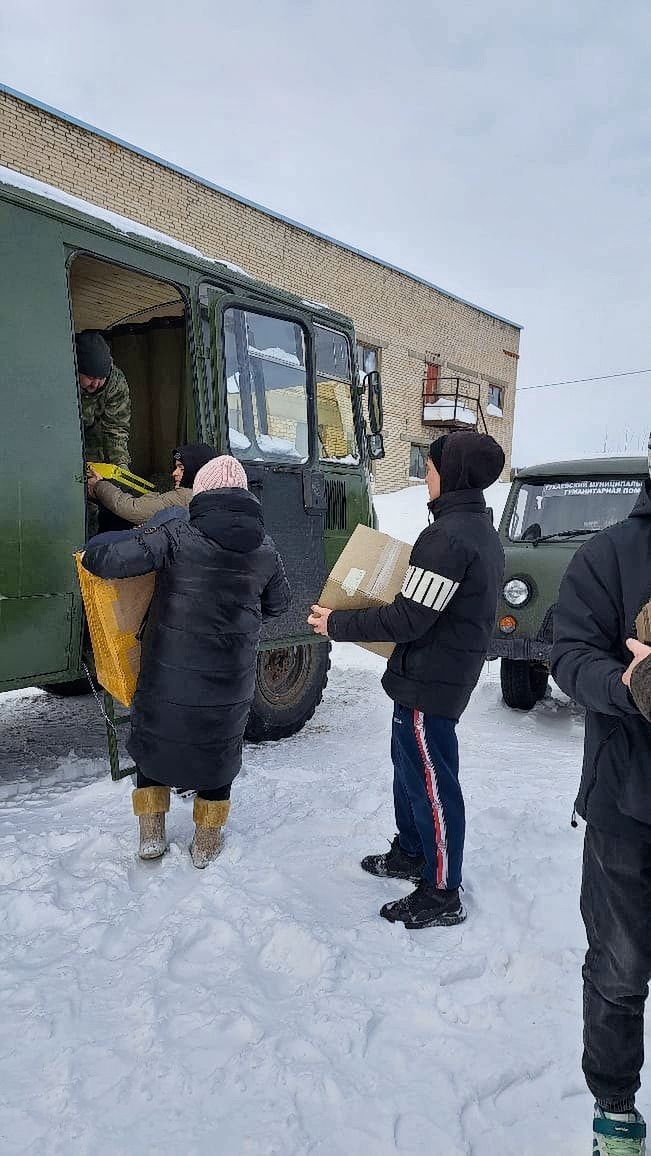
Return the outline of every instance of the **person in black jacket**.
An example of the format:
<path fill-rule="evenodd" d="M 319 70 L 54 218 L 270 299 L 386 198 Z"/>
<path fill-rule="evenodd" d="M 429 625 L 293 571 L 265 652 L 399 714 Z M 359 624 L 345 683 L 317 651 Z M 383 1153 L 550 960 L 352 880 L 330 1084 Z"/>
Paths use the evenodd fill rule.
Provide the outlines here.
<path fill-rule="evenodd" d="M 381 916 L 412 928 L 457 924 L 466 917 L 459 895 L 465 832 L 465 808 L 460 784 L 456 726 L 479 678 L 493 631 L 504 566 L 503 550 L 488 513 L 482 491 L 499 477 L 505 461 L 502 449 L 491 436 L 462 431 L 443 436 L 432 444 L 426 468 L 432 523 L 420 536 L 414 546 L 401 592 L 392 604 L 378 609 L 333 612 L 315 605 L 309 621 L 316 631 L 338 641 L 396 642 L 382 685 L 394 703 L 392 742 L 395 817 L 398 831 L 387 854 L 366 856 L 361 866 L 371 874 L 417 881 L 417 889 L 403 899 L 382 906 Z"/>
<path fill-rule="evenodd" d="M 195 867 L 205 867 L 219 852 L 222 828 L 228 815 L 231 785 L 241 766 L 243 735 L 254 694 L 258 645 L 262 620 L 282 614 L 290 604 L 290 592 L 281 559 L 265 531 L 260 503 L 249 491 L 243 466 L 231 457 L 216 457 L 201 468 L 194 481 L 189 521 L 176 517 L 161 525 L 130 531 L 120 540 L 88 546 L 82 562 L 90 572 L 104 578 L 123 578 L 157 571 L 155 590 L 144 631 L 140 674 L 132 708 L 128 749 L 138 768 L 137 786 L 133 794 L 134 813 L 140 818 L 140 858 L 156 858 L 165 852 L 165 820 L 172 786 L 198 792 L 194 805 L 195 833 L 190 851 Z"/>
<path fill-rule="evenodd" d="M 651 482 L 647 480 L 629 518 L 594 536 L 575 554 L 562 581 L 556 610 L 551 667 L 554 679 L 566 694 L 586 708 L 583 773 L 575 810 L 586 820 L 581 905 L 589 945 L 584 967 L 584 1044 L 583 1067 L 589 1089 L 595 1097 L 595 1141 L 611 1134 L 630 1143 L 630 1153 L 643 1152 L 644 1123 L 634 1107 L 643 1059 L 643 1014 L 651 968 L 651 724 L 642 714 L 624 682 L 630 677 L 626 639 L 635 636 L 635 618 L 648 600 L 651 589 Z"/>

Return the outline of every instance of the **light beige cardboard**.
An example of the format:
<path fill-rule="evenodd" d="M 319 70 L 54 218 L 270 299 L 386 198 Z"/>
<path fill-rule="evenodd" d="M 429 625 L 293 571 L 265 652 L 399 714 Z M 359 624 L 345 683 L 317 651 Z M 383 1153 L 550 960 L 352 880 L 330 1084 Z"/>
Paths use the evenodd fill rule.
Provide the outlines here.
<path fill-rule="evenodd" d="M 320 598 L 320 605 L 333 610 L 354 610 L 390 604 L 401 590 L 409 563 L 412 546 L 360 524 L 354 532 L 331 572 Z M 362 647 L 388 659 L 394 648 L 394 644 L 383 642 L 373 643 L 359 643 Z"/>

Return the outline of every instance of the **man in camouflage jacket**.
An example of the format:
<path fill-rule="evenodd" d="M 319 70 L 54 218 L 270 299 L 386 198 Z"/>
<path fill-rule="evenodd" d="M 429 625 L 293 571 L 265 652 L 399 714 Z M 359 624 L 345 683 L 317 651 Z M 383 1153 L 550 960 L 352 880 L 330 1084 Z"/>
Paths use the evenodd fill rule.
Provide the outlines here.
<path fill-rule="evenodd" d="M 129 441 L 131 407 L 128 383 L 122 371 L 113 363 L 109 347 L 100 333 L 92 330 L 85 330 L 76 337 L 77 360 L 84 431 L 86 461 L 105 462 L 126 467 L 130 466 Z"/>

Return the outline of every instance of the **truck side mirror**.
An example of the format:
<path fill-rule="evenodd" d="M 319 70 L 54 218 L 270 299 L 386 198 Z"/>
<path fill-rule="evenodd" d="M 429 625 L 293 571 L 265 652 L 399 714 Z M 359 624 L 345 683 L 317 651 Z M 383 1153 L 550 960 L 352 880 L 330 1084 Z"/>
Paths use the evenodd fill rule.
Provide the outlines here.
<path fill-rule="evenodd" d="M 368 455 L 371 461 L 384 459 L 385 455 L 385 451 L 383 437 L 381 433 L 367 434 L 367 443 Z"/>
<path fill-rule="evenodd" d="M 371 435 L 377 435 L 381 433 L 383 426 L 383 402 L 380 375 L 378 371 L 374 370 L 364 376 L 364 385 L 367 389 L 368 403 L 369 426 Z"/>

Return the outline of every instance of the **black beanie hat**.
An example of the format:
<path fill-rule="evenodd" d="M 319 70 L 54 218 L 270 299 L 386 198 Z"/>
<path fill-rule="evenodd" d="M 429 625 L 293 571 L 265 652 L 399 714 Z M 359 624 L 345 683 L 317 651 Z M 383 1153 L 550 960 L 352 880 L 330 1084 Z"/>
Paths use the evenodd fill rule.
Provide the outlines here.
<path fill-rule="evenodd" d="M 217 451 L 212 447 L 204 443 L 179 446 L 174 451 L 173 457 L 174 463 L 180 461 L 184 468 L 181 484 L 184 488 L 192 488 L 197 473 L 207 462 L 217 457 Z"/>
<path fill-rule="evenodd" d="M 111 352 L 107 343 L 100 332 L 93 330 L 85 330 L 76 337 L 77 366 L 79 371 L 83 376 L 102 378 L 107 378 L 111 372 L 112 364 Z"/>
<path fill-rule="evenodd" d="M 475 431 L 457 431 L 436 440 L 430 448 L 430 456 L 441 477 L 441 493 L 472 489 L 484 490 L 498 479 L 504 467 L 505 455 L 499 443 L 488 434 L 480 434 Z"/>

